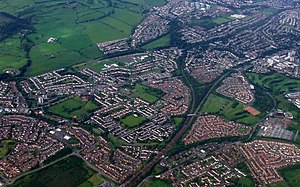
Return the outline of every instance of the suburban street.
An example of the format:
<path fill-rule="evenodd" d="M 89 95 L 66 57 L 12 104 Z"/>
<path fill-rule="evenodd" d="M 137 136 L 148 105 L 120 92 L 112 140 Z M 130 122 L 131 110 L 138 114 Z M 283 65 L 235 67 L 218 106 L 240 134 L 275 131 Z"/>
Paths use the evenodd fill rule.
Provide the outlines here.
<path fill-rule="evenodd" d="M 121 186 L 126 187 L 135 186 L 138 182 L 142 180 L 144 176 L 151 168 L 155 166 L 158 162 L 167 152 L 171 150 L 171 149 L 182 136 L 188 129 L 192 124 L 195 118 L 195 116 L 199 111 L 201 107 L 204 103 L 209 95 L 214 89 L 217 84 L 227 76 L 231 73 L 229 71 L 222 76 L 214 82 L 214 83 L 206 94 L 202 99 L 197 107 L 193 112 L 191 116 L 187 117 L 184 123 L 181 128 L 174 136 L 168 144 L 147 164 L 138 172 L 123 185 Z M 189 86 L 193 93 L 194 92 L 193 88 L 192 88 L 190 83 L 189 82 Z M 194 98 L 192 102 L 194 103 Z"/>

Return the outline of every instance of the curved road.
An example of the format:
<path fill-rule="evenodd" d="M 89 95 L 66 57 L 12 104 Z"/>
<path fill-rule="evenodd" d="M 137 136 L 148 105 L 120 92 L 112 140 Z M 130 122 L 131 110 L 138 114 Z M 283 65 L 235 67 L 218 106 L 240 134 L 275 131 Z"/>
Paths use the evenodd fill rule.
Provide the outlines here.
<path fill-rule="evenodd" d="M 179 139 L 186 131 L 190 126 L 195 118 L 195 114 L 197 114 L 202 106 L 206 100 L 206 99 L 217 84 L 231 72 L 229 71 L 222 76 L 217 80 L 214 83 L 206 94 L 202 99 L 201 101 L 193 113 L 194 115 L 187 117 L 187 118 L 181 128 L 175 135 L 171 140 L 156 156 L 139 171 L 132 176 L 124 185 L 121 186 L 125 187 L 128 187 L 136 185 L 139 181 L 141 181 L 146 173 L 147 172 L 173 147 Z M 192 91 L 194 97 L 194 91 L 189 82 L 189 85 Z M 195 99 L 193 98 L 192 106 L 192 110 L 194 107 L 194 101 Z M 185 74 L 183 74 L 185 77 L 186 78 Z"/>

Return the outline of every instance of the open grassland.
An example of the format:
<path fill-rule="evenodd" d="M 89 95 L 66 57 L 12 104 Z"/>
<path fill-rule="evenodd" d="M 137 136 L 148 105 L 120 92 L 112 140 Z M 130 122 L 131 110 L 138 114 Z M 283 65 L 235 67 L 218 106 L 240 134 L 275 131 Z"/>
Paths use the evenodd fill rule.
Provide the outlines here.
<path fill-rule="evenodd" d="M 123 0 L 124 2 L 128 2 L 130 3 L 142 5 L 149 6 L 162 6 L 168 2 L 165 0 Z"/>
<path fill-rule="evenodd" d="M 299 80 L 282 75 L 277 73 L 267 74 L 247 73 L 247 75 L 251 83 L 255 85 L 260 86 L 266 91 L 270 93 L 275 99 L 277 104 L 277 108 L 285 111 L 292 112 L 294 119 L 297 124 L 293 126 L 290 127 L 292 128 L 299 129 L 300 131 L 300 118 L 299 109 L 285 97 L 285 93 L 291 91 L 299 91 L 300 89 L 300 80 Z"/>
<path fill-rule="evenodd" d="M 247 73 L 248 76 L 251 81 L 255 84 L 261 85 L 263 87 L 269 91 L 273 93 L 280 94 L 289 91 L 296 91 L 300 90 L 300 80 L 295 79 L 287 77 L 278 73 L 264 74 L 251 73 Z"/>
<path fill-rule="evenodd" d="M 96 172 L 89 168 L 84 162 L 84 161 L 77 157 L 71 156 L 55 164 L 43 169 L 39 171 L 25 176 L 17 180 L 11 187 L 36 187 L 40 186 L 47 187 L 59 186 L 70 187 L 82 185 L 84 182 L 84 186 L 88 187 L 92 187 L 93 183 L 89 181 Z"/>
<path fill-rule="evenodd" d="M 21 37 L 17 36 L 13 36 L 15 37 L 8 38 L 0 42 L 0 73 L 2 73 L 7 69 L 19 69 L 26 64 L 27 59 L 26 59 L 24 50 L 23 50 L 21 41 Z"/>
<path fill-rule="evenodd" d="M 34 31 L 26 36 L 33 42 L 33 46 L 29 52 L 29 56 L 32 62 L 26 74 L 28 76 L 32 76 L 75 64 L 81 62 L 95 59 L 103 56 L 102 52 L 96 47 L 96 43 L 128 37 L 133 32 L 134 28 L 143 18 L 143 13 L 146 9 L 146 2 L 138 3 L 133 3 L 129 1 L 84 0 L 76 2 L 66 3 L 61 1 L 27 0 L 20 1 L 18 0 L 11 0 L 0 4 L 0 11 L 4 11 L 24 19 L 30 18 Z M 0 68 L 18 68 L 23 66 L 27 62 L 24 60 L 25 52 L 18 51 L 18 56 L 6 54 L 6 55 L 1 54 L 0 59 Z M 16 43 L 12 49 L 8 48 L 5 52 L 14 54 L 19 47 Z M 46 43 L 51 36 L 58 39 L 55 43 Z M 159 0 L 158 5 L 165 1 Z"/>
<path fill-rule="evenodd" d="M 67 118 L 75 118 L 79 120 L 83 119 L 91 115 L 93 111 L 94 111 L 99 107 L 92 101 L 84 101 L 79 97 L 77 96 L 66 100 L 62 102 L 52 106 L 48 108 L 48 111 L 56 115 L 58 115 Z"/>
<path fill-rule="evenodd" d="M 245 163 L 242 163 L 238 165 L 237 168 L 238 169 L 243 172 L 243 173 L 247 175 L 244 177 L 231 179 L 232 185 L 230 186 L 235 187 L 254 187 L 258 184 L 257 183 L 253 177 L 250 170 L 249 169 L 246 165 Z"/>
<path fill-rule="evenodd" d="M 289 166 L 280 170 L 281 176 L 283 177 L 284 181 L 277 183 L 269 185 L 267 186 L 270 187 L 293 187 L 300 186 L 300 165 L 298 164 L 299 165 Z"/>
<path fill-rule="evenodd" d="M 230 19 L 223 17 L 218 17 L 213 19 L 212 18 L 212 22 L 216 23 L 217 24 L 222 24 L 232 21 Z"/>
<path fill-rule="evenodd" d="M 171 37 L 169 33 L 168 35 L 163 36 L 141 47 L 144 49 L 153 49 L 163 47 L 169 46 L 171 41 Z"/>
<path fill-rule="evenodd" d="M 266 8 L 259 11 L 261 14 L 269 15 L 274 14 L 278 12 L 278 9 L 272 8 Z"/>
<path fill-rule="evenodd" d="M 7 154 L 9 154 L 13 147 L 15 143 L 13 140 L 3 140 L 1 141 L 0 142 L 0 159 L 4 158 Z"/>
<path fill-rule="evenodd" d="M 138 127 L 142 124 L 147 120 L 145 117 L 141 116 L 134 116 L 134 114 L 130 114 L 132 115 L 128 115 L 121 119 L 121 124 L 126 128 L 133 128 Z"/>
<path fill-rule="evenodd" d="M 244 107 L 243 104 L 231 99 L 229 99 L 213 94 L 211 94 L 207 99 L 201 110 L 202 113 L 216 114 L 224 117 L 228 120 L 232 120 L 237 122 L 246 124 L 250 125 L 254 125 L 255 123 L 259 121 L 260 117 L 256 116 L 254 116 L 243 110 Z"/>
<path fill-rule="evenodd" d="M 132 90 L 134 95 L 145 101 L 150 103 L 154 103 L 158 100 L 163 96 L 163 92 L 161 90 L 153 88 L 139 84 L 136 84 Z"/>
<path fill-rule="evenodd" d="M 170 187 L 172 186 L 170 182 L 163 180 L 154 178 L 149 180 L 148 180 L 142 184 L 142 187 Z"/>

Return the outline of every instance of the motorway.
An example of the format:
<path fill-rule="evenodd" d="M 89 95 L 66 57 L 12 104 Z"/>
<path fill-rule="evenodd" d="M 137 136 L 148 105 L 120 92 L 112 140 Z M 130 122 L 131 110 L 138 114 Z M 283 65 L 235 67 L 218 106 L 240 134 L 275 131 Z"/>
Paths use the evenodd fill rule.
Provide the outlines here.
<path fill-rule="evenodd" d="M 166 153 L 172 149 L 172 148 L 187 130 L 191 125 L 194 120 L 195 117 L 206 100 L 206 99 L 214 89 L 217 84 L 227 76 L 231 72 L 227 72 L 217 80 L 214 83 L 206 94 L 201 100 L 199 104 L 195 110 L 193 112 L 191 116 L 187 117 L 184 123 L 181 128 L 174 136 L 171 140 L 157 155 L 140 170 L 133 176 L 123 185 L 121 186 L 125 187 L 129 187 L 137 185 L 143 178 L 146 173 L 153 167 L 154 167 L 156 163 L 158 163 L 161 158 L 163 158 Z M 193 86 L 189 83 L 192 93 L 194 93 Z M 194 107 L 194 100 L 196 99 L 193 99 L 192 110 Z"/>

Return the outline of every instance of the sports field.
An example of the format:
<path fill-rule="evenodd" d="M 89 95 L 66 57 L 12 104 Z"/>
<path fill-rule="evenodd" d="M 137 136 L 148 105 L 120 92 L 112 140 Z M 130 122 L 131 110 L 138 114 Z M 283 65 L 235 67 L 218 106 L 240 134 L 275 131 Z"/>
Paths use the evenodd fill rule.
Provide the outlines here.
<path fill-rule="evenodd" d="M 231 99 L 226 98 L 213 94 L 211 94 L 207 99 L 201 110 L 202 114 L 203 113 L 215 114 L 223 116 L 228 120 L 234 120 L 234 121 L 250 125 L 254 125 L 257 121 L 259 121 L 260 117 L 251 115 L 242 108 L 244 108 L 243 104 Z"/>
<path fill-rule="evenodd" d="M 67 118 L 73 118 L 79 120 L 83 119 L 87 117 L 92 114 L 92 112 L 96 110 L 99 107 L 92 101 L 85 101 L 80 98 L 80 97 L 77 96 L 66 100 L 62 102 L 52 106 L 48 108 L 48 111 L 56 115 L 58 115 Z"/>
<path fill-rule="evenodd" d="M 121 124 L 126 128 L 134 128 L 139 126 L 146 121 L 146 118 L 145 117 L 132 114 L 131 114 L 129 115 L 128 115 L 121 119 Z"/>
<path fill-rule="evenodd" d="M 112 58 L 114 59 L 110 59 L 103 61 L 97 61 L 85 63 L 78 65 L 74 66 L 79 69 L 88 68 L 94 71 L 99 72 L 103 71 L 105 69 L 105 65 L 110 65 L 115 64 L 119 66 L 117 67 L 124 67 L 124 62 L 128 62 L 128 59 L 126 58 Z"/>

